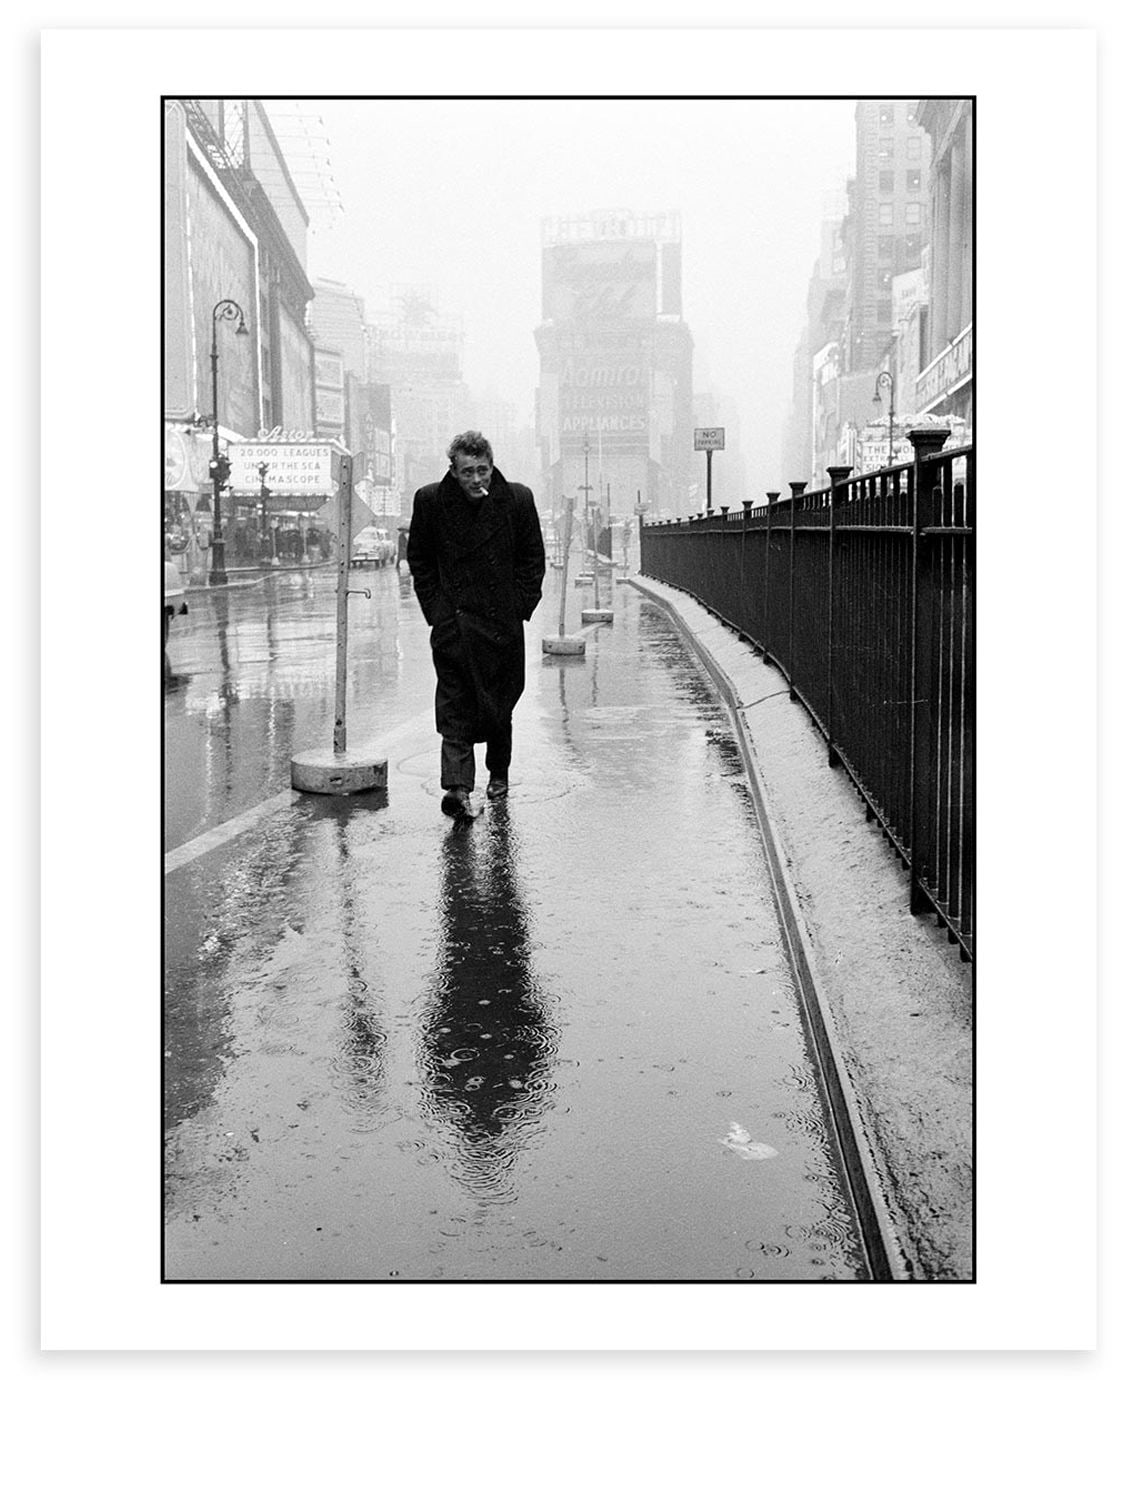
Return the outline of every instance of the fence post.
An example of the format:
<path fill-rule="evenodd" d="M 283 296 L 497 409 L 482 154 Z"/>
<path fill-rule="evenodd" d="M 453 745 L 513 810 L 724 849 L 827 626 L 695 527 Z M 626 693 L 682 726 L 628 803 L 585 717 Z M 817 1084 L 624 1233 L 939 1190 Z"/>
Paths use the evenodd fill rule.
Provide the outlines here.
<path fill-rule="evenodd" d="M 830 767 L 838 766 L 840 762 L 835 743 L 834 704 L 835 603 L 836 508 L 838 502 L 843 503 L 846 499 L 846 484 L 851 471 L 851 465 L 829 465 L 827 470 L 831 483 L 829 502 L 829 549 L 828 572 L 827 651 L 828 664 L 827 719 L 828 763 Z"/>
<path fill-rule="evenodd" d="M 789 683 L 789 696 L 791 701 L 796 700 L 795 678 L 795 544 L 797 501 L 807 488 L 807 481 L 790 481 L 789 486 L 791 491 L 790 514 L 789 583 L 789 634 L 787 667 Z"/>
<path fill-rule="evenodd" d="M 913 448 L 913 506 L 911 588 L 911 715 L 909 765 L 911 797 L 909 835 L 910 884 L 910 912 L 915 915 L 932 910 L 934 904 L 926 892 L 924 882 L 930 851 L 926 834 L 931 819 L 929 813 L 932 728 L 930 700 L 933 615 L 932 575 L 924 557 L 924 531 L 934 520 L 932 488 L 926 489 L 931 460 L 951 434 L 947 428 L 910 429 L 908 436 Z"/>
<path fill-rule="evenodd" d="M 742 523 L 740 539 L 739 596 L 739 607 L 741 616 L 745 620 L 749 620 L 750 612 L 746 606 L 745 573 L 745 557 L 747 525 L 751 507 L 751 502 L 745 500 L 742 504 Z"/>
<path fill-rule="evenodd" d="M 767 492 L 766 550 L 765 569 L 764 598 L 763 665 L 772 665 L 771 645 L 772 637 L 770 606 L 770 568 L 772 548 L 772 510 L 781 492 Z"/>

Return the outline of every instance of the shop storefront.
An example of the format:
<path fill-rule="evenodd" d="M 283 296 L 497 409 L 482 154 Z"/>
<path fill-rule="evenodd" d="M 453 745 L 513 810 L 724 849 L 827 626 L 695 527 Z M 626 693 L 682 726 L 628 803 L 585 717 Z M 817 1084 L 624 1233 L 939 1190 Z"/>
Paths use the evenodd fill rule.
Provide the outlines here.
<path fill-rule="evenodd" d="M 165 548 L 187 582 L 205 582 L 213 525 L 209 463 L 213 445 L 209 430 L 193 423 L 164 421 L 164 442 L 163 534 Z"/>
<path fill-rule="evenodd" d="M 973 325 L 969 324 L 917 378 L 915 399 L 917 410 L 930 418 L 958 418 L 964 425 L 966 443 L 972 443 L 973 419 Z"/>

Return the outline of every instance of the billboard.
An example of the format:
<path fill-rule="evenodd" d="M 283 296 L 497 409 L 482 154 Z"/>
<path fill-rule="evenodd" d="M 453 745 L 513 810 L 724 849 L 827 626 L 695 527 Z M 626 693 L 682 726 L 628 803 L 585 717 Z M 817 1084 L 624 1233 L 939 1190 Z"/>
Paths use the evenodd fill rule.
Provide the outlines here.
<path fill-rule="evenodd" d="M 315 419 L 318 435 L 322 437 L 343 436 L 345 426 L 344 371 L 343 357 L 337 352 L 317 348 L 314 353 L 315 391 Z"/>
<path fill-rule="evenodd" d="M 318 388 L 322 387 L 342 390 L 344 386 L 344 364 L 342 354 L 317 348 L 314 355 L 315 365 L 315 381 Z"/>
<path fill-rule="evenodd" d="M 393 385 L 412 381 L 457 383 L 461 380 L 463 335 L 459 327 L 446 325 L 431 326 L 404 323 L 374 327 L 372 331 L 372 357 L 376 372 Z"/>
<path fill-rule="evenodd" d="M 543 318 L 560 323 L 604 324 L 655 319 L 657 311 L 657 243 L 639 240 L 635 241 L 597 241 L 546 246 L 543 251 Z"/>
<path fill-rule="evenodd" d="M 209 466 L 212 450 L 211 438 L 207 434 L 164 424 L 164 491 L 195 492 L 206 491 L 211 485 Z"/>
<path fill-rule="evenodd" d="M 648 453 L 652 376 L 647 344 L 639 344 L 630 349 L 617 344 L 606 345 L 593 342 L 562 354 L 557 371 L 558 427 L 560 451 L 570 456 L 583 451 L 587 435 L 592 445 L 600 443 L 604 452 Z"/>
<path fill-rule="evenodd" d="M 662 243 L 660 247 L 660 313 L 682 316 L 682 274 L 681 247 L 678 241 Z"/>
<path fill-rule="evenodd" d="M 274 496 L 329 496 L 335 493 L 336 485 L 332 470 L 332 454 L 339 451 L 335 444 L 308 442 L 247 442 L 230 444 L 226 451 L 231 465 L 229 492 L 238 495 L 259 495 L 262 480 L 258 466 L 265 462 L 269 467 L 264 482 Z"/>
<path fill-rule="evenodd" d="M 391 390 L 387 384 L 366 384 L 350 379 L 348 409 L 348 445 L 352 452 L 365 454 L 368 470 L 376 482 L 387 486 L 391 479 Z"/>

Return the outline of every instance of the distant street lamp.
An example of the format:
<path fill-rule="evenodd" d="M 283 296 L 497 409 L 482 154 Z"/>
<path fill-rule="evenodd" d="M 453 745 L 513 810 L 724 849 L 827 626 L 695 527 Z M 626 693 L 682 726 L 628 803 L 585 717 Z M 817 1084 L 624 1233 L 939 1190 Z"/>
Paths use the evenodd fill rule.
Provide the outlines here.
<path fill-rule="evenodd" d="M 213 585 L 227 583 L 225 567 L 225 547 L 222 534 L 221 492 L 229 477 L 229 460 L 219 452 L 218 355 L 217 330 L 219 321 L 238 321 L 236 335 L 248 335 L 243 312 L 238 303 L 230 299 L 223 299 L 213 307 L 211 359 L 213 416 L 211 474 L 213 489 L 214 520 L 209 581 Z"/>
<path fill-rule="evenodd" d="M 269 551 L 268 508 L 267 503 L 271 493 L 266 484 L 270 465 L 264 461 L 257 466 L 260 482 L 260 492 L 261 510 L 259 555 L 264 562 Z"/>
<path fill-rule="evenodd" d="M 895 379 L 892 372 L 883 369 L 877 376 L 873 401 L 876 406 L 881 406 L 880 387 L 884 384 L 889 385 L 889 422 L 887 467 L 894 463 L 893 447 L 894 412 L 895 404 Z"/>

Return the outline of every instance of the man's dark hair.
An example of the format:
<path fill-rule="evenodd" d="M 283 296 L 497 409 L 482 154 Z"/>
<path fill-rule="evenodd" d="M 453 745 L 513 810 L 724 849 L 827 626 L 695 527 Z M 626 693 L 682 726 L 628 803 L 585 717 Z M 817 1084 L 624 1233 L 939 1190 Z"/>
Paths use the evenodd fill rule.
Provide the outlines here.
<path fill-rule="evenodd" d="M 458 454 L 476 458 L 484 457 L 493 465 L 493 452 L 489 442 L 479 431 L 469 430 L 454 437 L 447 450 L 451 466 L 455 467 Z"/>

